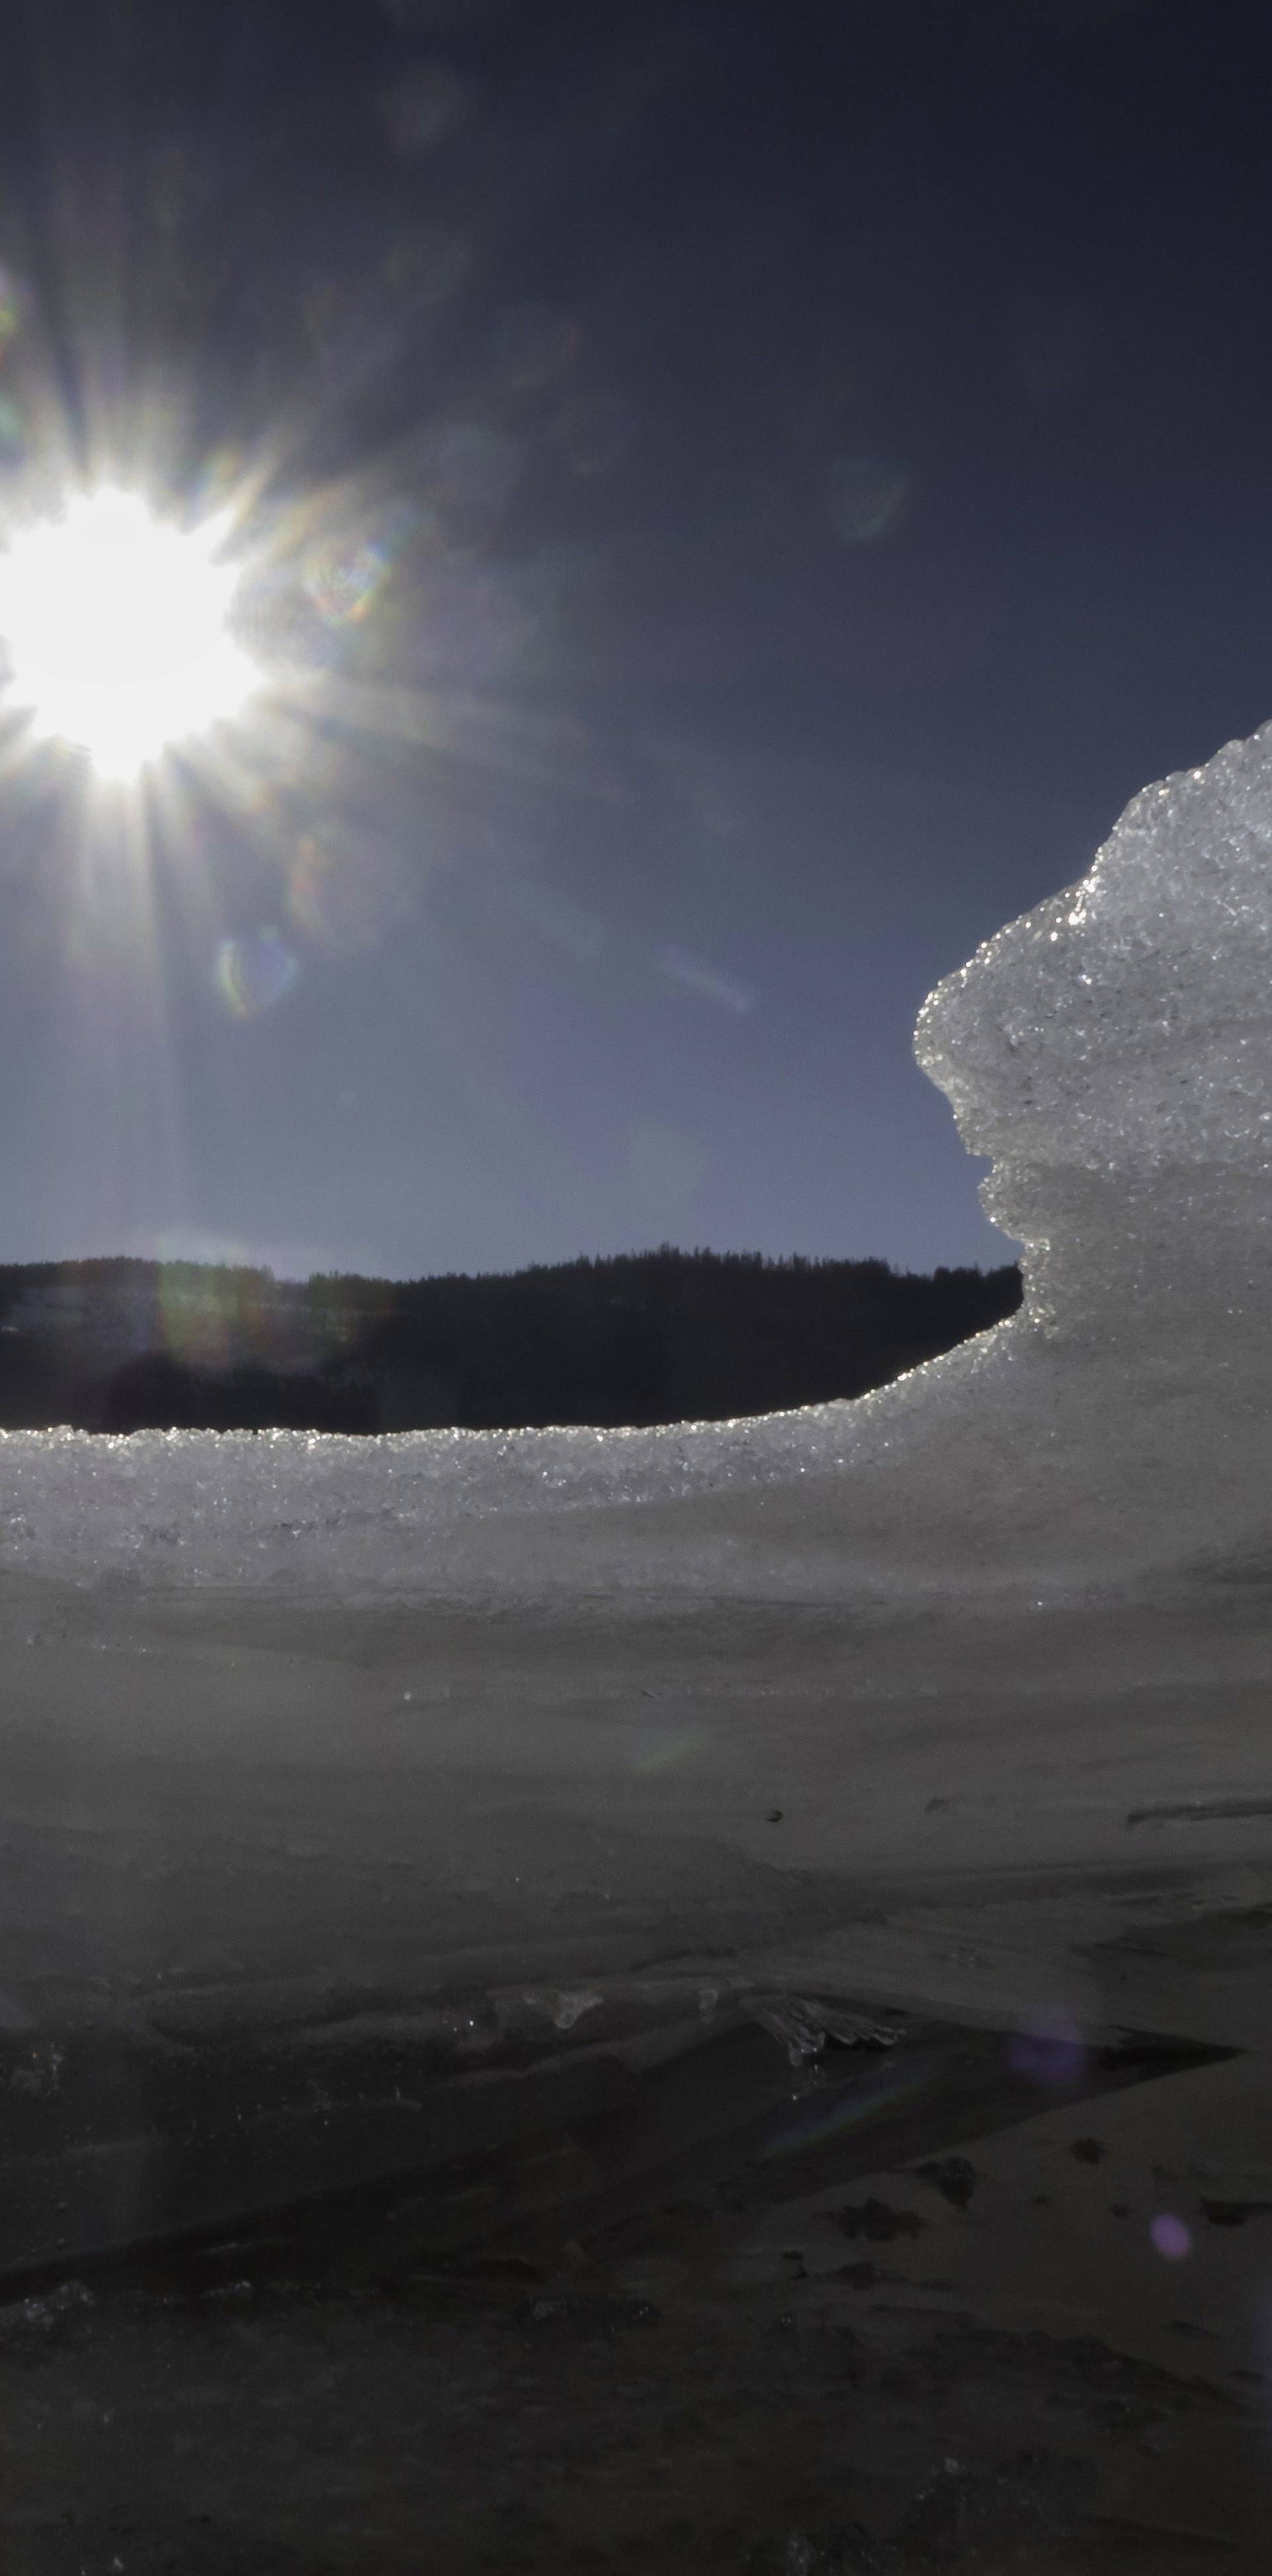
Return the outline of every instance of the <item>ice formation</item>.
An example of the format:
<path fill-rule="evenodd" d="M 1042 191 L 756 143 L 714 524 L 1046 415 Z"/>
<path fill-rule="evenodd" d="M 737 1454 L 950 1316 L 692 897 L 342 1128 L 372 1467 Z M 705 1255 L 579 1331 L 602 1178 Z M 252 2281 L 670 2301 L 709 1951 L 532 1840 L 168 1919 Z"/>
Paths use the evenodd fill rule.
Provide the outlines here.
<path fill-rule="evenodd" d="M 1265 1311 L 1272 1125 L 1272 724 L 1198 768 L 1146 788 L 1131 802 L 1085 879 L 1005 928 L 926 1001 L 915 1046 L 921 1066 L 949 1096 L 968 1150 L 994 1159 L 982 1195 L 989 1214 L 1024 1241 L 1029 1323 L 1066 1337 L 1211 1338 L 1217 1363 L 1237 1324 L 1260 1326 Z"/>
<path fill-rule="evenodd" d="M 1084 880 L 1007 927 L 925 1003 L 915 1041 L 921 1065 L 949 1096 L 968 1149 L 993 1158 L 985 1205 L 1026 1246 L 1027 1301 L 1019 1316 L 871 1397 L 758 1420 L 643 1431 L 401 1434 L 368 1441 L 309 1435 L 7 1434 L 0 1449 L 4 1557 L 9 1567 L 83 1584 L 118 1575 L 200 1591 L 246 1587 L 488 1603 L 529 1601 L 845 1600 L 1016 1586 L 1026 1594 L 1171 1576 L 1182 1566 L 1256 1560 L 1268 1540 L 1260 1331 L 1268 1274 L 1268 1164 L 1272 1119 L 1267 992 L 1272 933 L 1272 726 L 1135 797 Z"/>

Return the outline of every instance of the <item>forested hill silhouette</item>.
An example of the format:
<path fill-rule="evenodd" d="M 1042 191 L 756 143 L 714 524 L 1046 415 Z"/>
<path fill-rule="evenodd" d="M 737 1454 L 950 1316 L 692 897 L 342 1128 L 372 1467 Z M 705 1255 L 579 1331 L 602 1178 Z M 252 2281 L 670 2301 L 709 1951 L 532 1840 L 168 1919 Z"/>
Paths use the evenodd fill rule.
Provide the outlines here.
<path fill-rule="evenodd" d="M 882 1260 L 776 1259 L 663 1248 L 488 1276 L 447 1275 L 403 1283 L 336 1274 L 280 1283 L 267 1270 L 113 1260 L 0 1268 L 0 1427 L 41 1428 L 64 1424 L 89 1430 L 302 1428 L 359 1433 L 458 1425 L 475 1429 L 720 1419 L 861 1394 L 1009 1315 L 1021 1302 L 1018 1268 L 938 1268 L 932 1275 L 898 1272 Z"/>

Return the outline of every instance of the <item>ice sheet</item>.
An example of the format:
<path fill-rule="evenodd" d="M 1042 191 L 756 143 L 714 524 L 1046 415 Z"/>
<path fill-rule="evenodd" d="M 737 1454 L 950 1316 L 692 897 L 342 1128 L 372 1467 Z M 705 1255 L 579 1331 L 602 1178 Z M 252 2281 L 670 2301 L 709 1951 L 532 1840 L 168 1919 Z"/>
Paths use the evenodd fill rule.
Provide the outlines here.
<path fill-rule="evenodd" d="M 1267 992 L 1272 950 L 1272 726 L 1135 798 L 1084 880 L 1007 927 L 925 1003 L 915 1043 L 922 1066 L 949 1096 L 969 1150 L 993 1157 L 985 1204 L 1025 1242 L 1026 1306 L 1012 1320 L 870 1397 L 752 1421 L 632 1431 L 428 1432 L 364 1440 L 301 1434 L 4 1434 L 0 1448 L 0 1536 L 8 1568 L 85 1584 L 113 1574 L 191 1590 L 294 1588 L 331 1597 L 391 1593 L 462 1599 L 860 1598 L 1007 1587 L 1048 1596 L 1072 1586 L 1134 1584 L 1188 1565 L 1258 1566 L 1268 1551 L 1263 1330 L 1269 1282 L 1268 1165 L 1272 1119 Z"/>

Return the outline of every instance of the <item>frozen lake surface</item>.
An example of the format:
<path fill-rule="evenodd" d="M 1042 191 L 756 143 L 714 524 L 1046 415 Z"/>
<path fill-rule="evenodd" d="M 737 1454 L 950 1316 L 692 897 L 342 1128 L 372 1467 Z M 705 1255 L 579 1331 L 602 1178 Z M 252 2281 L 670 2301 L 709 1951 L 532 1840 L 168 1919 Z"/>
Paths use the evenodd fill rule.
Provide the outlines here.
<path fill-rule="evenodd" d="M 9 1435 L 0 1440 L 0 2100 L 0 2369 L 7 2443 L 3 2544 L 20 2576 L 106 2566 L 403 2567 L 442 2543 L 474 2571 L 594 2563 L 821 2572 L 973 2563 L 1090 2569 L 1262 2564 L 1266 2540 L 1264 2271 L 1272 2030 L 1272 1553 L 1266 1461 L 1272 734 L 1138 798 L 1083 883 L 1004 931 L 925 1007 L 918 1050 L 991 1170 L 986 1203 L 1023 1240 L 1027 1303 L 1013 1320 L 863 1401 L 736 1425 L 386 1438 Z"/>
<path fill-rule="evenodd" d="M 678 1962 L 806 1957 L 833 1989 L 1015 2020 L 1064 1998 L 1094 2026 L 1129 2019 L 1124 1958 L 1108 1992 L 1108 1894 L 1171 1885 L 1174 1909 L 1259 1903 L 1272 1803 L 1265 1720 L 1272 1670 L 1266 1372 L 1270 732 L 1136 799 L 1084 881 L 1002 932 L 924 1006 L 919 1057 L 950 1094 L 967 1143 L 992 1158 L 986 1204 L 1023 1238 L 1027 1302 L 1012 1320 L 862 1401 L 750 1422 L 634 1432 L 424 1433 L 361 1441 L 310 1436 L 9 1434 L 1 1442 L 0 1664 L 6 1759 L 3 2013 L 15 2035 L 83 2015 L 149 2029 L 357 2012 L 464 1991 L 579 1991 Z M 1139 1978 L 1138 2026 L 1228 2043 L 1266 2025 L 1257 1979 L 1183 1983 Z M 918 1918 L 1032 1889 L 1039 1873 L 1089 1892 L 1063 1919 L 1014 1899 L 1009 1943 L 926 1942 Z M 568 2027 L 544 2005 L 545 2046 Z"/>

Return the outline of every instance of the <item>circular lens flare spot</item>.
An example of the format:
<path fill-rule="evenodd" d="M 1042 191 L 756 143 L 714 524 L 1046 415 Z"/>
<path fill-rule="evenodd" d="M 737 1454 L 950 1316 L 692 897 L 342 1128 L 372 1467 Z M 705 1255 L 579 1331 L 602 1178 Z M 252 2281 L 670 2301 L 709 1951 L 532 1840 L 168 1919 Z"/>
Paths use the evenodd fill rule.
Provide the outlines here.
<path fill-rule="evenodd" d="M 1010 2037 L 1007 2047 L 1007 2060 L 1012 2071 L 1035 2083 L 1060 2089 L 1083 2081 L 1090 2057 L 1076 2023 L 1064 2009 L 1035 2014 L 1026 2028 Z"/>
<path fill-rule="evenodd" d="M 80 747 L 103 777 L 129 780 L 166 749 L 236 714 L 261 676 L 228 630 L 237 574 L 217 558 L 226 533 L 223 519 L 189 531 L 156 518 L 139 495 L 111 487 L 73 498 L 59 517 L 18 530 L 0 555 L 0 629 L 10 661 L 9 702 L 28 713 L 35 733 Z"/>
<path fill-rule="evenodd" d="M 1191 2233 L 1185 2222 L 1174 2213 L 1158 2213 L 1151 2221 L 1148 2230 L 1151 2243 L 1158 2254 L 1168 2260 L 1176 2261 L 1187 2257 L 1192 2247 Z"/>
<path fill-rule="evenodd" d="M 216 981 L 220 994 L 233 1016 L 243 1019 L 257 1016 L 284 998 L 297 978 L 298 963 L 273 930 L 268 929 L 247 937 L 223 939 L 217 948 Z"/>
<path fill-rule="evenodd" d="M 891 460 L 866 455 L 840 458 L 832 469 L 830 493 L 830 517 L 837 534 L 845 544 L 866 545 L 880 541 L 899 524 L 911 496 L 911 479 L 905 467 Z"/>

